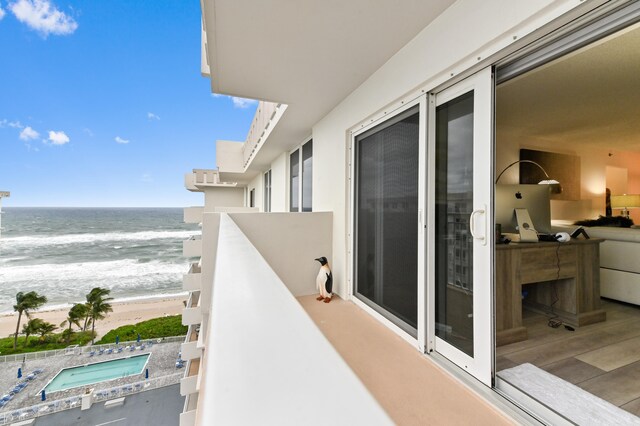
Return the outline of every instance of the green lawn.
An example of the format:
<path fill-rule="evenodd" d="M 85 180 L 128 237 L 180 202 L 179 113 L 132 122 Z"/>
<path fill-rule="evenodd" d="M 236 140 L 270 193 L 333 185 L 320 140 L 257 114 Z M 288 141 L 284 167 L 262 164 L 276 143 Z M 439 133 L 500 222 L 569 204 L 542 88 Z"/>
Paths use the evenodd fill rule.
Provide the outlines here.
<path fill-rule="evenodd" d="M 13 349 L 14 337 L 0 338 L 0 355 L 6 355 L 49 350 L 63 349 L 70 345 L 77 344 L 81 346 L 91 341 L 91 332 L 77 332 L 72 334 L 69 343 L 65 342 L 61 333 L 48 335 L 44 340 L 40 340 L 40 336 L 30 336 L 29 341 L 25 346 L 25 338 L 20 336 L 18 338 L 17 349 Z"/>
<path fill-rule="evenodd" d="M 139 332 L 141 339 L 149 339 L 165 337 L 186 335 L 188 327 L 181 324 L 181 315 L 171 316 L 156 318 L 140 322 L 133 325 L 125 325 L 110 331 L 103 336 L 101 340 L 94 342 L 98 344 L 114 343 L 118 335 L 121 342 L 136 340 Z"/>

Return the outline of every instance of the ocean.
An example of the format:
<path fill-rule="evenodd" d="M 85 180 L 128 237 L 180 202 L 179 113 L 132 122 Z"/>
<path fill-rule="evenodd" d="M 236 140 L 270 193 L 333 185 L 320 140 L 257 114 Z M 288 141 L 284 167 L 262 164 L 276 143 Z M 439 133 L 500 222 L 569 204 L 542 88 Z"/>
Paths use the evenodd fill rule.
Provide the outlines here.
<path fill-rule="evenodd" d="M 182 241 L 201 232 L 197 225 L 183 223 L 183 210 L 178 208 L 19 208 L 3 208 L 0 244 L 0 313 L 12 312 L 17 292 L 35 291 L 48 297 L 47 309 L 85 301 L 85 295 L 94 287 L 104 287 L 111 290 L 111 296 L 118 300 L 182 294 L 182 275 L 188 270 L 188 259 L 182 257 Z"/>

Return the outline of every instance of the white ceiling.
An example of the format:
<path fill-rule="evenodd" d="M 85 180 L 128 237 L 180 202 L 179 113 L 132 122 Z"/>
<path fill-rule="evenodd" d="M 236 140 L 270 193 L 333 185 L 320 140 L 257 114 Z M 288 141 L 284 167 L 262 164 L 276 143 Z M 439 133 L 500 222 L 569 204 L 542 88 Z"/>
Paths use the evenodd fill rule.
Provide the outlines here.
<path fill-rule="evenodd" d="M 545 142 L 562 150 L 578 150 L 587 146 L 597 147 L 620 151 L 640 151 L 640 29 L 634 28 L 616 34 L 499 86 L 496 92 L 496 109 L 499 140 L 512 140 Z"/>
<path fill-rule="evenodd" d="M 279 153 L 290 149 L 311 135 L 311 127 L 329 112 L 455 1 L 448 0 L 203 0 L 203 14 L 205 21 L 208 58 L 213 92 L 288 104 L 287 110 L 252 165 L 252 169 L 264 169 Z"/>

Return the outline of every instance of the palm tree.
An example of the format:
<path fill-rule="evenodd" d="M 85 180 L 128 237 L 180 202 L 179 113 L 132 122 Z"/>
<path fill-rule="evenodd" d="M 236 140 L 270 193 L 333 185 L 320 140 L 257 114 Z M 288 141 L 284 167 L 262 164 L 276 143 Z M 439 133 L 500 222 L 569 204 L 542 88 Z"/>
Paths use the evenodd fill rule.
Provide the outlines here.
<path fill-rule="evenodd" d="M 86 301 L 85 305 L 87 309 L 84 318 L 84 323 L 82 329 L 84 331 L 86 331 L 89 322 L 91 318 L 92 305 L 94 301 L 99 299 L 106 300 L 111 300 L 111 298 L 104 299 L 110 294 L 110 290 L 104 288 L 96 287 L 91 290 L 86 296 Z"/>
<path fill-rule="evenodd" d="M 37 332 L 40 336 L 41 341 L 45 339 L 45 336 L 49 334 L 57 328 L 57 326 L 53 324 L 48 322 L 42 321 L 39 325 Z"/>
<path fill-rule="evenodd" d="M 107 314 L 113 310 L 111 304 L 107 302 L 113 299 L 111 297 L 107 297 L 110 293 L 110 289 L 108 289 L 98 287 L 91 290 L 91 291 L 87 296 L 87 305 L 89 305 L 89 315 L 92 325 L 92 344 L 94 343 L 95 337 L 95 324 L 97 320 L 101 320 L 105 318 Z"/>
<path fill-rule="evenodd" d="M 68 328 L 65 333 L 65 339 L 68 343 L 70 339 L 72 332 L 72 325 L 77 325 L 75 326 L 80 327 L 80 321 L 85 318 L 88 314 L 88 309 L 86 304 L 79 303 L 72 306 L 68 313 L 66 320 L 59 325 L 64 328 L 68 324 Z"/>
<path fill-rule="evenodd" d="M 38 333 L 40 327 L 43 322 L 44 321 L 38 318 L 29 319 L 27 323 L 23 325 L 22 332 L 25 336 L 25 340 L 23 346 L 27 346 L 29 337 L 30 335 Z"/>
<path fill-rule="evenodd" d="M 18 312 L 18 318 L 14 340 L 13 348 L 16 349 L 21 317 L 23 313 L 30 319 L 30 311 L 38 308 L 47 302 L 46 296 L 40 295 L 34 291 L 32 291 L 27 293 L 19 292 L 16 295 L 16 299 L 17 303 L 13 306 L 14 311 Z"/>

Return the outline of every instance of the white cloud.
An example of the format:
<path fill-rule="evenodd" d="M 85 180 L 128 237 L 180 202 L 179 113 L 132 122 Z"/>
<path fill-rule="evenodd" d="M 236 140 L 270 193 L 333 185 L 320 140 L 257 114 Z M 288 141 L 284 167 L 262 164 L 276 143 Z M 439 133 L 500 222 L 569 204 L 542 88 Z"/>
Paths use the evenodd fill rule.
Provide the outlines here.
<path fill-rule="evenodd" d="M 92 131 L 88 128 L 84 128 L 83 131 L 88 135 L 91 137 L 95 136 L 94 135 Z"/>
<path fill-rule="evenodd" d="M 62 131 L 49 131 L 49 135 L 48 140 L 54 145 L 63 145 L 69 142 L 70 140 L 68 136 Z"/>
<path fill-rule="evenodd" d="M 5 119 L 6 120 L 2 120 L 0 127 L 5 127 L 5 125 L 13 128 L 17 128 L 21 129 L 25 127 L 18 121 L 9 121 Z"/>
<path fill-rule="evenodd" d="M 151 112 L 148 112 L 147 115 L 148 119 L 151 120 L 160 120 L 160 117 L 157 115 Z"/>
<path fill-rule="evenodd" d="M 131 141 L 122 138 L 118 136 L 117 136 L 113 139 L 119 144 L 127 144 Z"/>
<path fill-rule="evenodd" d="M 9 4 L 9 8 L 18 20 L 39 33 L 46 37 L 50 34 L 63 35 L 71 34 L 77 29 L 78 25 L 74 19 L 58 9 L 48 0 L 17 0 Z"/>
<path fill-rule="evenodd" d="M 252 105 L 256 104 L 257 102 L 256 100 L 248 99 L 237 97 L 231 97 L 233 104 L 235 108 L 243 108 L 241 109 L 247 108 Z"/>
<path fill-rule="evenodd" d="M 0 6 L 0 19 L 1 21 L 3 17 L 4 17 L 6 13 Z"/>
<path fill-rule="evenodd" d="M 141 180 L 142 182 L 149 183 L 153 182 L 153 178 L 151 174 L 146 173 L 142 175 Z"/>
<path fill-rule="evenodd" d="M 19 136 L 21 140 L 26 141 L 36 139 L 40 136 L 38 132 L 33 129 L 29 126 L 27 126 L 21 131 Z"/>

